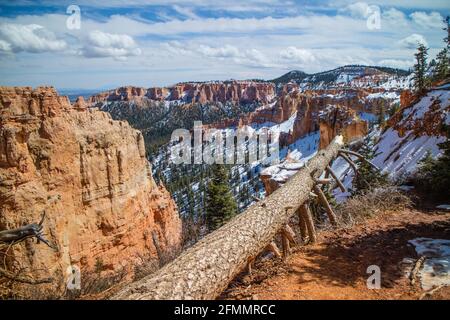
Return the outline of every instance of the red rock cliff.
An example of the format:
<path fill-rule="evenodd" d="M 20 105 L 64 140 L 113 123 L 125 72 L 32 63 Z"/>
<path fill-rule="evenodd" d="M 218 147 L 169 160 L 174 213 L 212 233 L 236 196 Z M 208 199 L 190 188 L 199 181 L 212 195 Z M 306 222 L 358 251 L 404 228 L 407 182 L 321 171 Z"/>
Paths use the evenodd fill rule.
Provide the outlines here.
<path fill-rule="evenodd" d="M 194 83 L 181 83 L 169 88 L 151 88 L 147 89 L 138 87 L 122 87 L 95 95 L 90 98 L 89 103 L 93 104 L 106 101 L 137 101 L 145 97 L 151 100 L 166 101 L 182 100 L 189 103 L 194 102 L 204 103 L 213 102 L 218 102 L 251 103 L 256 102 L 267 103 L 275 94 L 275 88 L 273 84 L 248 81 L 233 81 L 231 82 L 216 82 Z"/>
<path fill-rule="evenodd" d="M 42 244 L 32 244 L 31 239 L 14 247 L 10 254 L 25 268 L 24 273 L 35 278 L 53 277 L 54 281 L 49 285 L 34 286 L 35 298 L 61 296 L 65 289 L 66 270 L 71 264 L 81 268 L 82 286 L 90 279 L 105 279 L 122 275 L 128 280 L 132 279 L 141 266 L 145 265 L 148 270 L 156 267 L 178 251 L 181 241 L 181 222 L 174 202 L 164 187 L 156 185 L 151 175 L 150 166 L 145 156 L 144 142 L 141 133 L 122 121 L 113 121 L 107 113 L 85 108 L 82 98 L 72 107 L 66 97 L 58 96 L 53 88 L 41 87 L 34 90 L 28 87 L 0 87 L 0 229 L 11 229 L 39 220 L 41 213 L 45 210 L 44 232 L 51 243 L 56 244 L 57 252 Z M 23 293 L 26 297 L 31 291 L 23 287 Z"/>

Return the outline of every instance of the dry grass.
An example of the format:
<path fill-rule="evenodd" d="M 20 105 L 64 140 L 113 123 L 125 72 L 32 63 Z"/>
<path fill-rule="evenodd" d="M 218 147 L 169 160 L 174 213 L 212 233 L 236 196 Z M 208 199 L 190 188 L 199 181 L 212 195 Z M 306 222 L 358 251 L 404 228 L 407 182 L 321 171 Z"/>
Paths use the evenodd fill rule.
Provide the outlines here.
<path fill-rule="evenodd" d="M 370 190 L 363 194 L 354 196 L 338 206 L 336 209 L 340 224 L 347 227 L 361 222 L 379 213 L 386 211 L 399 211 L 412 206 L 412 200 L 404 192 L 393 186 L 390 187 L 378 188 Z"/>

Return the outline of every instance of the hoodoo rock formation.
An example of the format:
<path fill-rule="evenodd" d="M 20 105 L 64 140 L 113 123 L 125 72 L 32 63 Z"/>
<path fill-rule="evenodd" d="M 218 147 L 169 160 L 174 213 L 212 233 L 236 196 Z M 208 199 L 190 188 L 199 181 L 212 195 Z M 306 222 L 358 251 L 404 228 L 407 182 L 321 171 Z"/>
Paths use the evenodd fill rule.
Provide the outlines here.
<path fill-rule="evenodd" d="M 268 103 L 275 94 L 275 87 L 272 83 L 267 83 L 247 81 L 233 81 L 229 82 L 182 83 L 177 84 L 172 87 L 166 88 L 151 88 L 147 89 L 138 87 L 122 87 L 95 95 L 90 98 L 89 103 L 92 104 L 102 103 L 106 101 L 138 101 L 144 97 L 150 100 L 161 101 L 173 101 L 180 100 L 190 103 L 228 102 L 241 103 L 251 103 L 255 102 Z"/>
<path fill-rule="evenodd" d="M 356 112 L 347 107 L 329 105 L 319 116 L 319 125 L 320 135 L 319 150 L 323 149 L 327 147 L 336 135 L 341 134 L 347 142 L 364 137 L 368 131 L 368 122 L 357 117 Z"/>
<path fill-rule="evenodd" d="M 319 150 L 325 149 L 337 135 L 342 135 L 346 143 L 348 143 L 366 136 L 368 129 L 368 122 L 359 118 L 354 110 L 344 106 L 332 105 L 328 105 L 324 110 L 320 111 L 318 116 L 319 120 L 320 139 L 319 142 Z M 270 195 L 295 174 L 299 169 L 303 167 L 303 161 L 291 158 L 289 154 L 282 163 L 268 167 L 262 171 L 260 176 L 265 188 L 266 195 Z"/>
<path fill-rule="evenodd" d="M 113 121 L 109 114 L 93 109 L 86 109 L 82 98 L 72 107 L 66 97 L 59 96 L 52 87 L 0 87 L 0 230 L 16 228 L 29 223 L 38 221 L 45 210 L 44 232 L 47 239 L 55 246 L 56 251 L 42 244 L 33 244 L 30 239 L 12 247 L 8 254 L 7 265 L 14 273 L 18 271 L 13 261 L 20 261 L 21 271 L 29 277 L 38 278 L 53 277 L 51 284 L 35 285 L 31 291 L 24 287 L 22 292 L 25 297 L 31 292 L 40 293 L 33 298 L 49 296 L 58 297 L 66 291 L 67 267 L 76 266 L 81 269 L 81 287 L 87 286 L 88 279 L 116 279 L 121 274 L 123 280 L 132 280 L 145 264 L 147 273 L 157 268 L 178 251 L 181 243 L 181 222 L 174 203 L 164 186 L 156 184 L 152 177 L 150 166 L 145 156 L 145 148 L 142 134 L 123 121 Z"/>

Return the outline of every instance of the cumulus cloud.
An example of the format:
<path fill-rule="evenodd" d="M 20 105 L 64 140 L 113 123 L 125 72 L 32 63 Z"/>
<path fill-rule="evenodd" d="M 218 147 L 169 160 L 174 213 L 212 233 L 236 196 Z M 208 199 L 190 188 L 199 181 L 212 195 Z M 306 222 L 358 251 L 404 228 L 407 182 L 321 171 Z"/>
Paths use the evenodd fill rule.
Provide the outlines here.
<path fill-rule="evenodd" d="M 112 57 L 118 60 L 124 60 L 130 56 L 137 56 L 141 54 L 141 49 L 138 48 L 133 38 L 124 34 L 112 34 L 96 30 L 90 33 L 87 38 L 86 42 L 81 52 L 82 55 L 89 58 L 108 57 Z"/>
<path fill-rule="evenodd" d="M 284 60 L 297 63 L 304 64 L 312 63 L 316 62 L 316 58 L 312 52 L 308 50 L 294 47 L 295 46 L 291 46 L 280 52 L 280 57 Z"/>
<path fill-rule="evenodd" d="M 239 55 L 239 50 L 235 47 L 230 45 L 226 45 L 223 47 L 211 47 L 207 45 L 200 45 L 198 49 L 198 52 L 207 57 L 226 58 L 238 57 Z"/>
<path fill-rule="evenodd" d="M 363 2 L 357 2 L 347 6 L 346 8 L 340 10 L 341 13 L 349 13 L 351 17 L 358 18 L 367 18 L 369 14 L 369 7 L 370 7 L 367 3 Z"/>
<path fill-rule="evenodd" d="M 418 44 L 422 44 L 426 46 L 428 46 L 428 44 L 426 40 L 422 35 L 418 34 L 413 34 L 399 41 L 399 44 L 403 47 L 410 49 L 414 49 L 417 48 Z"/>
<path fill-rule="evenodd" d="M 168 51 L 174 54 L 184 56 L 188 55 L 195 56 L 199 56 L 205 58 L 215 59 L 223 61 L 230 61 L 240 65 L 244 65 L 250 67 L 259 67 L 266 68 L 275 66 L 266 55 L 259 50 L 254 48 L 250 49 L 241 49 L 235 46 L 227 44 L 223 46 L 212 46 L 204 44 L 196 45 L 184 45 L 177 41 L 172 41 L 168 43 L 165 43 L 163 47 Z"/>
<path fill-rule="evenodd" d="M 382 18 L 392 23 L 400 24 L 404 27 L 407 23 L 406 17 L 404 13 L 401 11 L 394 8 L 390 8 L 390 9 L 383 11 Z"/>
<path fill-rule="evenodd" d="M 378 62 L 378 65 L 383 66 L 389 67 L 402 69 L 407 70 L 413 66 L 414 64 L 414 60 L 410 60 L 392 59 L 386 59 Z"/>
<path fill-rule="evenodd" d="M 25 51 L 23 52 L 40 53 L 50 51 L 60 51 L 66 49 L 67 45 L 65 41 L 56 39 L 55 35 L 40 25 L 34 24 L 25 25 L 19 24 L 1 23 L 0 26 L 0 51 L 7 52 L 13 52 L 15 53 Z"/>
<path fill-rule="evenodd" d="M 443 26 L 443 18 L 440 13 L 436 12 L 430 12 L 432 13 L 428 14 L 425 12 L 415 12 L 410 15 L 410 16 L 413 21 L 419 25 L 426 28 L 442 28 Z"/>

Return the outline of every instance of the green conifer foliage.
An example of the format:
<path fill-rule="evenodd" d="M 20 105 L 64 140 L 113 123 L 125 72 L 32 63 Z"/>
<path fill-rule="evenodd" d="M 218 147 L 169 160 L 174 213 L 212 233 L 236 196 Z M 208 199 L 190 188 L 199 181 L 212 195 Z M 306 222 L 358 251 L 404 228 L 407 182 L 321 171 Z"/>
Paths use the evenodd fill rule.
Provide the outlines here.
<path fill-rule="evenodd" d="M 229 176 L 228 171 L 225 165 L 214 164 L 212 167 L 212 176 L 207 186 L 206 195 L 206 219 L 209 230 L 212 231 L 220 227 L 237 214 L 237 205 L 230 190 L 229 181 Z"/>

